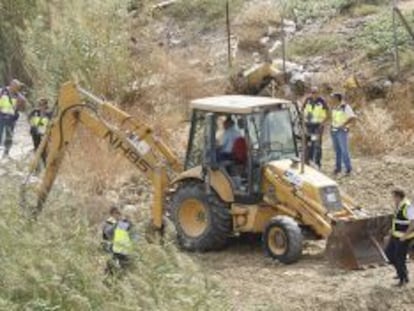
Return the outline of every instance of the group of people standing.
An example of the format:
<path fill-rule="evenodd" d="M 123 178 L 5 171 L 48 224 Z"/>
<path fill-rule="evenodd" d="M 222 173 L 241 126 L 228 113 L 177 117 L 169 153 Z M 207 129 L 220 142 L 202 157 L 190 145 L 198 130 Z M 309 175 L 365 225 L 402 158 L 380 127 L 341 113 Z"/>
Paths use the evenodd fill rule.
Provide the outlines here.
<path fill-rule="evenodd" d="M 336 175 L 343 172 L 343 165 L 345 175 L 350 175 L 352 171 L 352 167 L 349 148 L 349 137 L 350 125 L 357 118 L 352 108 L 344 99 L 343 93 L 332 93 L 328 102 L 319 94 L 318 87 L 311 87 L 311 94 L 305 100 L 303 107 L 303 115 L 306 127 L 306 137 L 307 151 L 306 155 L 307 163 L 313 162 L 319 169 L 321 168 L 322 154 L 322 142 L 325 129 L 330 125 L 331 136 L 336 158 L 334 173 Z"/>
<path fill-rule="evenodd" d="M 23 85 L 19 80 L 13 79 L 9 84 L 9 85 L 0 89 L 0 148 L 3 149 L 3 158 L 8 157 L 13 144 L 13 139 L 16 122 L 19 118 L 21 113 L 25 111 L 27 107 L 27 101 L 25 97 L 21 92 Z M 30 125 L 30 134 L 32 138 L 34 149 L 35 151 L 39 146 L 42 138 L 45 133 L 51 118 L 51 114 L 48 110 L 48 100 L 45 98 L 40 98 L 35 108 L 29 113 L 28 118 Z M 41 156 L 45 162 L 45 154 Z"/>

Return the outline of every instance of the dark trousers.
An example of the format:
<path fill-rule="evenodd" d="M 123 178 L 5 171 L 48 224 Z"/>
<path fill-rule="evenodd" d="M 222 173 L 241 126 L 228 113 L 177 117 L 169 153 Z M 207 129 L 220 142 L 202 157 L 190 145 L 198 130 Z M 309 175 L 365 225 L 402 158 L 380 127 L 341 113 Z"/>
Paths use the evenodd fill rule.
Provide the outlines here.
<path fill-rule="evenodd" d="M 5 150 L 3 154 L 8 155 L 9 152 L 13 142 L 13 136 L 15 124 L 15 120 L 7 116 L 0 116 L 0 145 L 4 144 Z"/>
<path fill-rule="evenodd" d="M 105 269 L 105 273 L 108 275 L 115 275 L 123 272 L 130 267 L 131 263 L 130 259 L 128 256 L 123 254 L 113 253 L 111 259 L 107 261 L 107 264 Z"/>
<path fill-rule="evenodd" d="M 40 145 L 43 135 L 39 134 L 39 133 L 36 128 L 32 127 L 30 131 L 30 133 L 32 138 L 34 149 L 34 151 L 38 151 L 37 150 Z M 46 152 L 44 151 L 41 156 L 43 161 L 44 166 L 46 163 Z"/>
<path fill-rule="evenodd" d="M 315 163 L 318 167 L 321 167 L 322 153 L 322 142 L 323 126 L 320 124 L 308 124 L 306 125 L 307 131 L 307 148 L 306 161 L 308 164 L 310 160 L 311 161 Z"/>
<path fill-rule="evenodd" d="M 406 259 L 409 245 L 409 241 L 400 241 L 398 238 L 392 237 L 391 238 L 386 248 L 385 252 L 390 262 L 395 268 L 400 281 L 405 282 L 403 281 L 408 281 L 408 273 L 406 263 Z"/>

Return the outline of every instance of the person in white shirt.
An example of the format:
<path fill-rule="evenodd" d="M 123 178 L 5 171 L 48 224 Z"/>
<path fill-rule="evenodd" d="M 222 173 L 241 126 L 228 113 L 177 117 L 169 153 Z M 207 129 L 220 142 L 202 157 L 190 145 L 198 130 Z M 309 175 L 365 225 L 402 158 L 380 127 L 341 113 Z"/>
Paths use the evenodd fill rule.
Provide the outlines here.
<path fill-rule="evenodd" d="M 222 139 L 222 143 L 218 150 L 219 150 L 218 155 L 218 161 L 232 160 L 232 154 L 234 143 L 241 135 L 237 129 L 235 128 L 235 124 L 231 117 L 232 116 L 228 116 L 223 123 L 224 131 L 223 137 Z"/>
<path fill-rule="evenodd" d="M 332 140 L 336 156 L 336 163 L 334 173 L 335 175 L 341 173 L 342 169 L 342 164 L 344 164 L 346 171 L 345 170 L 346 175 L 350 175 L 352 170 L 349 148 L 348 136 L 349 134 L 349 127 L 351 123 L 356 119 L 356 116 L 350 105 L 343 101 L 343 95 L 339 93 L 334 93 L 331 95 L 333 106 L 331 113 L 331 132 Z"/>

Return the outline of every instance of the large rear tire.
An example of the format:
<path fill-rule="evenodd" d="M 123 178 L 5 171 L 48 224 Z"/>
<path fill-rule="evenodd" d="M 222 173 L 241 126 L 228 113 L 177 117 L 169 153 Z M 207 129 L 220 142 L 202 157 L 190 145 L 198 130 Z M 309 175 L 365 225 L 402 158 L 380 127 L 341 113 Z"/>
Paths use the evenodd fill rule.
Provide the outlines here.
<path fill-rule="evenodd" d="M 205 194 L 204 184 L 197 182 L 188 182 L 181 185 L 172 197 L 171 207 L 172 217 L 177 233 L 177 237 L 179 245 L 186 250 L 193 251 L 201 251 L 201 252 L 220 249 L 225 246 L 232 231 L 232 219 L 227 205 L 220 199 L 216 193 L 212 190 L 210 195 Z"/>
<path fill-rule="evenodd" d="M 278 216 L 271 220 L 266 227 L 262 237 L 263 245 L 266 254 L 274 259 L 276 259 L 283 263 L 288 264 L 294 263 L 298 261 L 302 254 L 303 242 L 303 238 L 301 230 L 296 221 L 289 217 L 285 216 Z"/>

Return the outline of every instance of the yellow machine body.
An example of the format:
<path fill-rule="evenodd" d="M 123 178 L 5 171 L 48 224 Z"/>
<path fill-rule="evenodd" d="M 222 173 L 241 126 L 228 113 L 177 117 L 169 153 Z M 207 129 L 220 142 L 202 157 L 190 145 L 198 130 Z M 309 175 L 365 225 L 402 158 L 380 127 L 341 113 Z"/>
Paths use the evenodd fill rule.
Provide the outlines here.
<path fill-rule="evenodd" d="M 358 207 L 351 199 L 340 191 L 337 183 L 322 173 L 293 159 L 278 159 L 259 164 L 250 161 L 248 165 L 238 166 L 236 171 L 245 172 L 236 178 L 230 174 L 226 165 L 210 165 L 204 161 L 201 166 L 201 159 L 207 145 L 200 144 L 199 125 L 195 120 L 205 122 L 204 112 L 228 115 L 236 115 L 241 126 L 252 119 L 264 121 L 267 113 L 271 113 L 289 104 L 287 100 L 249 96 L 224 96 L 201 99 L 192 103 L 195 113 L 190 137 L 186 165 L 182 163 L 160 136 L 154 134 L 150 125 L 110 104 L 69 82 L 63 85 L 59 94 L 57 112 L 37 152 L 31 167 L 33 173 L 39 165 L 42 153 L 47 150 L 46 166 L 38 190 L 38 199 L 35 211 L 40 212 L 54 182 L 67 147 L 72 143 L 77 128 L 80 124 L 124 157 L 152 183 L 155 198 L 151 209 L 153 228 L 162 232 L 167 195 L 171 203 L 170 213 L 177 230 L 178 241 L 184 249 L 202 251 L 217 249 L 224 246 L 229 236 L 244 233 L 261 233 L 269 255 L 286 263 L 297 262 L 302 250 L 302 235 L 309 232 L 315 239 L 328 239 L 328 257 L 330 261 L 342 267 L 354 269 L 365 265 L 384 261 L 380 243 L 391 217 L 387 216 L 372 219 L 359 216 Z M 247 188 L 256 195 L 248 199 L 241 197 L 237 179 L 249 179 Z M 204 136 L 214 139 L 215 133 L 204 132 Z M 281 122 L 287 121 L 288 114 L 283 111 Z M 249 141 L 250 146 L 257 146 L 258 142 Z M 208 150 L 211 158 L 213 150 Z M 253 177 L 255 171 L 259 179 Z M 198 161 L 198 165 L 189 165 Z"/>

